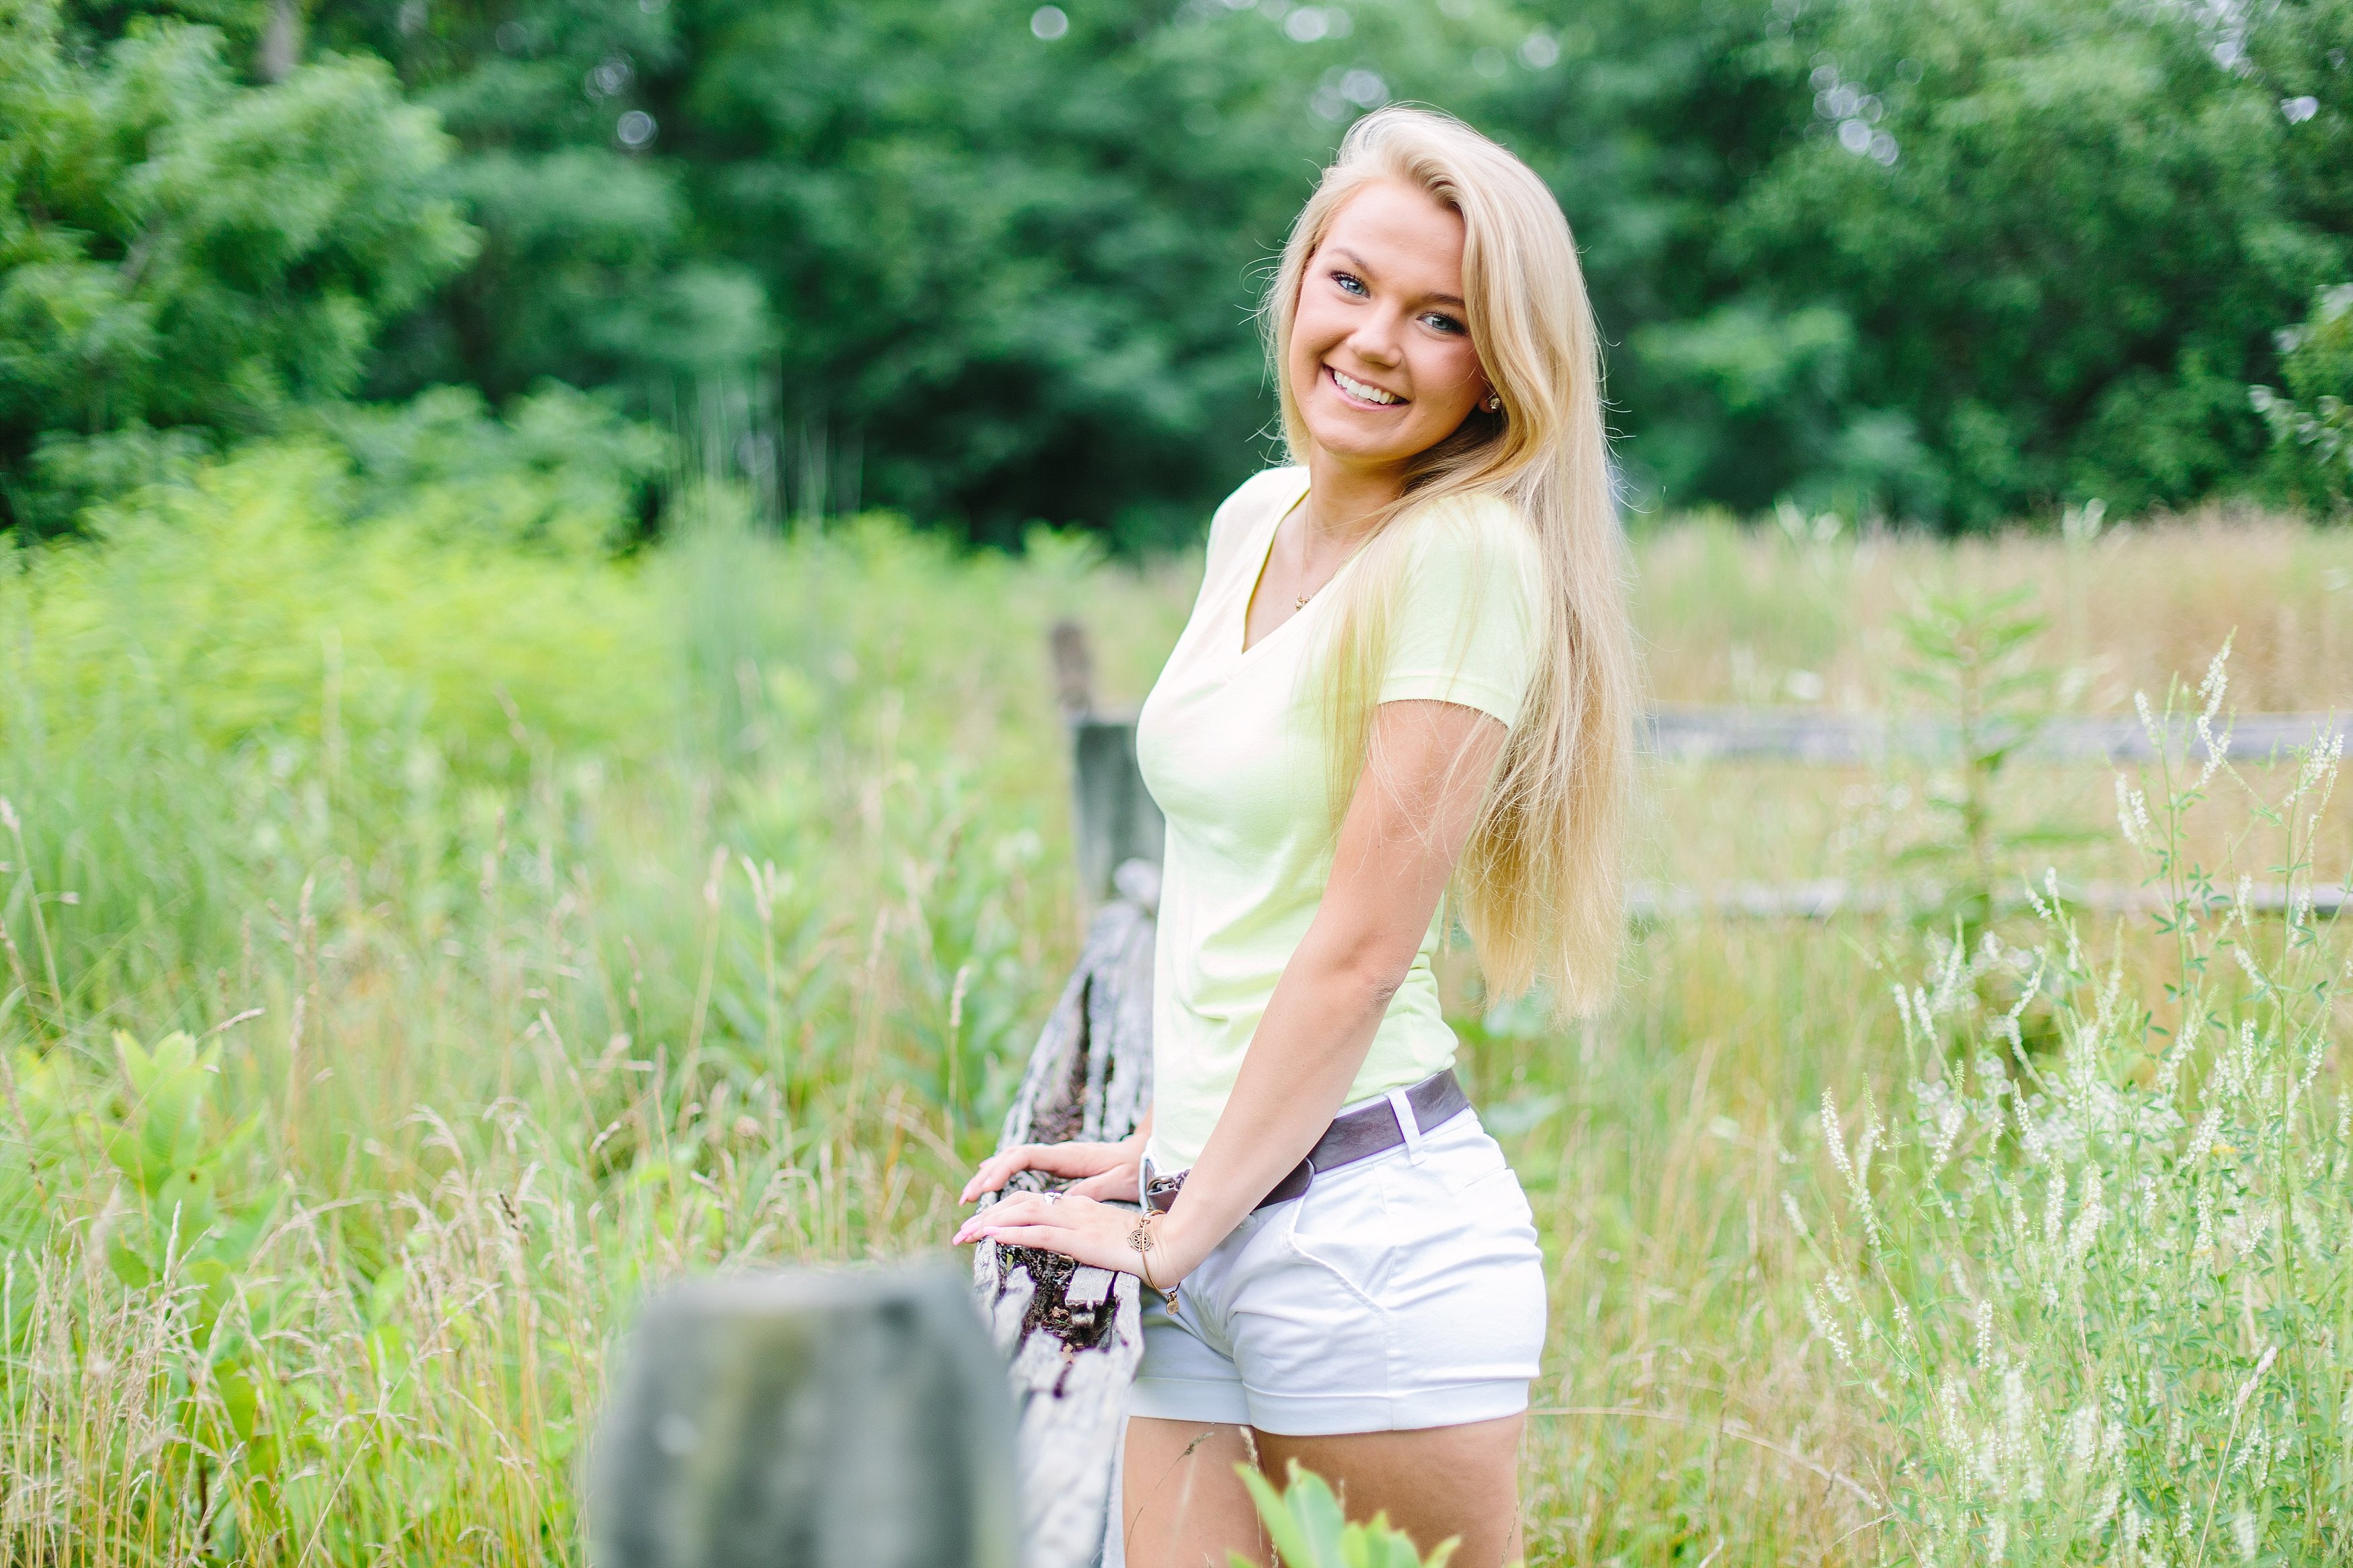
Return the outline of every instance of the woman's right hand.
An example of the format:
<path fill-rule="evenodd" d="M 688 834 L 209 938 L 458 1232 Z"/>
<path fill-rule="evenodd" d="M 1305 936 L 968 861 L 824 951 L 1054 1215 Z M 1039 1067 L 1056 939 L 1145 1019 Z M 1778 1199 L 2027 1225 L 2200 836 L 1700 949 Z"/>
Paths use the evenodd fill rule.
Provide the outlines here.
<path fill-rule="evenodd" d="M 1091 1198 L 1134 1203 L 1138 1191 L 1145 1134 L 1141 1132 L 1119 1142 L 1069 1142 L 1018 1145 L 994 1154 L 982 1163 L 963 1191 L 960 1202 L 973 1203 L 987 1193 L 1000 1191 L 1016 1173 L 1031 1169 L 1050 1176 L 1074 1180 L 1067 1192 Z"/>

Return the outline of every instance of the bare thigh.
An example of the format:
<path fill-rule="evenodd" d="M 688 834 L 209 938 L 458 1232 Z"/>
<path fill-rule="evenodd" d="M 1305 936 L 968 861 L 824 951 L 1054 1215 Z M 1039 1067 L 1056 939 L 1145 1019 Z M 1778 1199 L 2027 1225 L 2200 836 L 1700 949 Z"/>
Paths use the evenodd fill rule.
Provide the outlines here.
<path fill-rule="evenodd" d="M 1305 1437 L 1258 1433 L 1239 1426 L 1131 1418 L 1128 1428 L 1124 1481 L 1128 1562 L 1137 1568 L 1222 1568 L 1230 1550 L 1256 1563 L 1272 1559 L 1233 1466 L 1254 1461 L 1280 1486 L 1293 1459 L 1330 1481 L 1352 1521 L 1382 1512 L 1426 1554 L 1448 1538 L 1460 1541 L 1450 1568 L 1502 1568 L 1522 1552 L 1517 1489 L 1518 1449 L 1525 1416 L 1430 1429 Z"/>
<path fill-rule="evenodd" d="M 1123 1511 L 1126 1563 L 1133 1568 L 1227 1568 L 1229 1552 L 1240 1552 L 1248 1561 L 1263 1563 L 1270 1556 L 1250 1500 L 1234 1467 L 1256 1462 L 1250 1429 L 1242 1426 L 1134 1416 L 1129 1419 L 1125 1436 Z"/>
<path fill-rule="evenodd" d="M 1449 1537 L 1461 1541 L 1449 1568 L 1500 1568 L 1519 1559 L 1522 1549 L 1517 1491 L 1518 1453 L 1525 1415 L 1446 1427 L 1312 1437 L 1256 1434 L 1262 1471 L 1280 1483 L 1293 1459 L 1331 1481 L 1350 1520 L 1367 1520 L 1376 1512 L 1386 1512 L 1391 1524 L 1408 1534 L 1425 1556 Z"/>

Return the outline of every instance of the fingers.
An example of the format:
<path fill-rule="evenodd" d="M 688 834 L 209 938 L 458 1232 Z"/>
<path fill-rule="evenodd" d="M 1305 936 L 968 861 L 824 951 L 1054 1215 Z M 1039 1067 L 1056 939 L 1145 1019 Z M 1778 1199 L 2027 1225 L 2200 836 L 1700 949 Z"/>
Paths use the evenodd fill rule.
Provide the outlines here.
<path fill-rule="evenodd" d="M 1001 1151 L 984 1161 L 963 1190 L 961 1201 L 968 1204 L 988 1192 L 1000 1190 L 1011 1177 L 1024 1170 L 1036 1170 L 1048 1174 L 1068 1177 L 1092 1177 L 1120 1159 L 1117 1146 L 1097 1143 L 1028 1144 Z"/>
<path fill-rule="evenodd" d="M 1022 1193 L 1012 1195 L 966 1219 L 957 1231 L 951 1245 L 963 1245 L 1000 1231 L 1009 1226 L 1042 1224 L 1056 1211 L 1060 1194 Z"/>
<path fill-rule="evenodd" d="M 970 1204 L 987 1193 L 1001 1190 L 1013 1176 L 1025 1170 L 1034 1168 L 1028 1156 L 1029 1145 L 991 1156 L 979 1166 L 962 1192 L 960 1201 Z"/>
<path fill-rule="evenodd" d="M 1001 1245 L 1029 1247 L 1073 1257 L 1077 1257 L 1076 1247 L 1080 1239 L 1078 1234 L 1060 1226 L 1001 1226 L 987 1231 L 986 1237 Z"/>
<path fill-rule="evenodd" d="M 1097 1200 L 1116 1200 L 1134 1203 L 1138 1189 L 1138 1171 L 1132 1166 L 1124 1169 L 1109 1172 L 1074 1183 L 1064 1190 L 1068 1193 Z"/>

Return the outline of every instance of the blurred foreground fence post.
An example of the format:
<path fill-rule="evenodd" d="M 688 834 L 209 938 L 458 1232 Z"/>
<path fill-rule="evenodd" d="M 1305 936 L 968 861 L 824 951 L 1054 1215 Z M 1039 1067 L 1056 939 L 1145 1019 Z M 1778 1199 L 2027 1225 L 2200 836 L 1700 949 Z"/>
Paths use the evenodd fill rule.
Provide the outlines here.
<path fill-rule="evenodd" d="M 636 1331 L 594 1457 L 587 1509 L 595 1568 L 1016 1568 L 1013 1420 L 1003 1365 L 956 1271 L 936 1265 L 898 1269 L 804 1271 L 690 1281 L 656 1297 Z"/>
<path fill-rule="evenodd" d="M 944 1270 L 806 1272 L 695 1281 L 658 1296 L 631 1339 L 626 1367 L 596 1447 L 588 1510 L 593 1568 L 1121 1568 L 1117 1466 L 1130 1390 L 1142 1349 L 1138 1280 L 1050 1254 L 983 1243 L 969 1288 Z M 1053 632 L 1056 677 L 1071 739 L 1081 894 L 1092 915 L 1079 962 L 1039 1037 L 997 1144 L 1122 1140 L 1150 1103 L 1152 978 L 1164 822 L 1137 773 L 1134 723 L 1094 713 L 1090 654 L 1080 628 L 1066 622 Z M 1027 1172 L 1012 1186 L 1035 1191 L 1049 1184 Z"/>

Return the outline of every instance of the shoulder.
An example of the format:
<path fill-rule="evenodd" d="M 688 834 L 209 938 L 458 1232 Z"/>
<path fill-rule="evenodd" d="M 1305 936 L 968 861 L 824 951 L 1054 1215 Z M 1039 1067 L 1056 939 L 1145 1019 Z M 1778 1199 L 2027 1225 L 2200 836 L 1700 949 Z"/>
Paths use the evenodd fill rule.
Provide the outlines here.
<path fill-rule="evenodd" d="M 1476 708 L 1510 725 L 1515 722 L 1541 639 L 1546 580 L 1543 556 L 1528 520 L 1506 500 L 1490 494 L 1447 498 L 1401 517 L 1401 580 L 1389 630 L 1388 668 L 1379 700 L 1432 699 Z"/>
<path fill-rule="evenodd" d="M 1470 593 L 1499 592 L 1506 605 L 1532 613 L 1546 591 L 1545 563 L 1530 521 L 1511 500 L 1490 491 L 1447 497 L 1405 516 L 1408 592 L 1412 597 L 1451 604 Z"/>
<path fill-rule="evenodd" d="M 1535 561 L 1536 554 L 1533 526 L 1514 502 L 1490 490 L 1452 495 L 1415 509 L 1399 521 L 1410 531 L 1412 550 L 1418 554 L 1494 549 L 1515 560 Z"/>
<path fill-rule="evenodd" d="M 1306 489 L 1307 475 L 1303 467 L 1286 466 L 1265 469 L 1245 480 L 1218 507 L 1212 517 L 1208 549 L 1208 563 L 1212 573 L 1222 559 L 1241 540 L 1287 510 Z"/>

